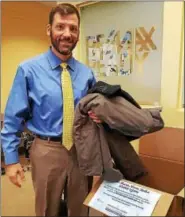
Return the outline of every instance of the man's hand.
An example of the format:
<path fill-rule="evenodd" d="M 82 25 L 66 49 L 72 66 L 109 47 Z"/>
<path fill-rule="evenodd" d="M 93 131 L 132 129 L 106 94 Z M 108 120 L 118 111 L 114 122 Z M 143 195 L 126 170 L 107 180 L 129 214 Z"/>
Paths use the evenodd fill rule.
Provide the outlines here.
<path fill-rule="evenodd" d="M 91 119 L 96 123 L 102 123 L 102 121 L 91 111 L 89 111 L 88 114 Z"/>
<path fill-rule="evenodd" d="M 15 163 L 17 164 L 6 165 L 6 175 L 9 177 L 10 181 L 18 187 L 20 188 L 21 186 L 21 181 L 24 181 L 25 180 L 24 173 L 23 169 L 20 163 Z"/>

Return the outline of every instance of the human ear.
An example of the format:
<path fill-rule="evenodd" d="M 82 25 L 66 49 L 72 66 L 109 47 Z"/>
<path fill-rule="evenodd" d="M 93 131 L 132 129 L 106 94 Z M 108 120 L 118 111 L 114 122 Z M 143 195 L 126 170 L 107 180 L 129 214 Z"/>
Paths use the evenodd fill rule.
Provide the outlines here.
<path fill-rule="evenodd" d="M 47 31 L 46 29 L 47 36 L 50 36 L 51 29 L 51 25 L 49 23 L 47 26 Z"/>

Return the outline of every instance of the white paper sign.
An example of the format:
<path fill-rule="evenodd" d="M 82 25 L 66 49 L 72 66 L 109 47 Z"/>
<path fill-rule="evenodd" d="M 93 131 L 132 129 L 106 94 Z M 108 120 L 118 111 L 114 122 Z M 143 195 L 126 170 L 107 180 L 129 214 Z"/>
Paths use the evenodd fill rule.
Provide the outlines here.
<path fill-rule="evenodd" d="M 121 182 L 112 183 L 104 181 L 100 186 L 99 188 L 91 200 L 88 205 L 93 208 L 109 216 L 151 216 L 156 204 L 159 199 L 161 195 L 161 194 L 128 182 L 124 180 L 119 181 Z"/>
<path fill-rule="evenodd" d="M 87 49 L 89 50 L 89 56 L 88 54 L 89 58 L 89 61 L 95 62 L 100 60 L 100 50 L 97 48 L 91 48 Z"/>
<path fill-rule="evenodd" d="M 102 46 L 103 52 L 103 62 L 105 66 L 110 65 L 112 66 L 117 64 L 116 53 L 116 47 L 111 44 L 103 44 L 103 48 Z"/>

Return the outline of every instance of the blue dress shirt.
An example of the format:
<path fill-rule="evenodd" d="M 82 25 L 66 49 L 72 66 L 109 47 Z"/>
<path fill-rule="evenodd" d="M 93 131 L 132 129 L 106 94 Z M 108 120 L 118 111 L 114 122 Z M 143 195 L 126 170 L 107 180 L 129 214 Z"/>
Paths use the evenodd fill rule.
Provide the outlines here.
<path fill-rule="evenodd" d="M 25 61 L 19 65 L 17 71 L 7 103 L 4 116 L 4 126 L 1 132 L 1 138 L 2 146 L 5 157 L 5 164 L 11 164 L 19 162 L 18 151 L 18 147 L 20 143 L 20 138 L 19 134 L 24 130 L 24 120 L 26 120 L 26 128 L 37 135 L 56 137 L 61 136 L 62 132 L 63 116 L 63 106 L 61 82 L 61 74 L 62 70 L 60 65 L 62 61 L 49 49 L 47 52 Z M 72 57 L 67 61 L 69 73 L 71 74 L 74 94 L 75 107 L 80 99 L 86 95 L 89 88 L 90 88 L 96 83 L 92 70 Z"/>

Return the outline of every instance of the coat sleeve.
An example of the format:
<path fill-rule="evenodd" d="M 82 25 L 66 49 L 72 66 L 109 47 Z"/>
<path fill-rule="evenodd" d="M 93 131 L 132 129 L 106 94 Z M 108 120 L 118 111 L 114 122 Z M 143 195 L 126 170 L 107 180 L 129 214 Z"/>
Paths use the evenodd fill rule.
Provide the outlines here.
<path fill-rule="evenodd" d="M 159 130 L 163 128 L 164 127 L 164 123 L 162 118 L 160 115 L 160 110 L 158 109 L 140 109 L 133 105 L 122 97 L 116 97 L 109 99 L 101 95 L 99 95 L 94 101 L 91 105 L 91 109 L 97 116 L 100 119 L 104 122 L 109 125 L 110 128 L 118 130 L 126 136 L 129 136 L 140 137 L 148 133 L 151 133 Z"/>

